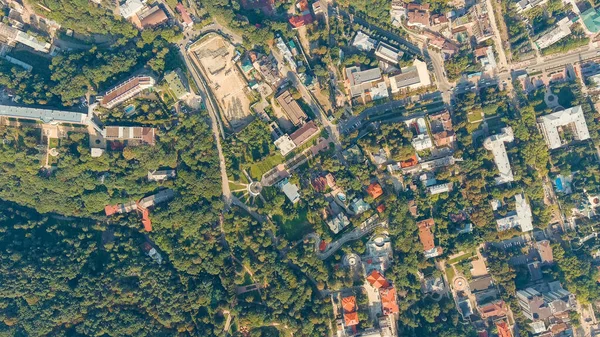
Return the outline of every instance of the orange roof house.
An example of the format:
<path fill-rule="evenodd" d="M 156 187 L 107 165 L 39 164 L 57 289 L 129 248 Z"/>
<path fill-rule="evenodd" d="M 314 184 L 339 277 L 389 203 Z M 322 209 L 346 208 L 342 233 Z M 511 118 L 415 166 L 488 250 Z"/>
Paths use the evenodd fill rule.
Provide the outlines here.
<path fill-rule="evenodd" d="M 355 296 L 349 296 L 342 299 L 342 306 L 344 314 L 343 313 L 345 324 L 348 326 L 353 326 L 358 324 L 359 322 L 358 316 L 356 312 L 357 308 Z"/>
<path fill-rule="evenodd" d="M 390 285 L 388 281 L 383 277 L 383 275 L 376 270 L 373 270 L 367 277 L 367 281 L 374 287 L 378 289 L 381 288 L 388 288 Z"/>
<path fill-rule="evenodd" d="M 371 184 L 370 184 L 367 189 L 367 193 L 374 199 L 376 199 L 384 193 L 380 184 L 376 182 L 375 182 Z"/>
<path fill-rule="evenodd" d="M 410 167 L 415 166 L 418 164 L 418 160 L 415 153 L 411 157 L 405 160 L 400 162 L 401 169 L 402 168 L 406 168 Z"/>
<path fill-rule="evenodd" d="M 423 246 L 425 256 L 428 258 L 439 256 L 442 252 L 442 247 L 435 247 L 434 236 L 432 230 L 434 226 L 434 220 L 431 218 L 417 222 L 417 225 L 419 229 L 419 238 Z"/>
<path fill-rule="evenodd" d="M 392 287 L 385 289 L 380 289 L 380 294 L 383 312 L 384 315 L 389 315 L 394 314 L 399 312 L 399 309 L 397 301 L 396 290 Z"/>
<path fill-rule="evenodd" d="M 499 317 L 506 316 L 508 310 L 505 302 L 501 300 L 498 300 L 479 307 L 478 308 L 482 319 L 486 319 L 492 317 Z"/>
<path fill-rule="evenodd" d="M 505 321 L 500 321 L 502 322 L 497 322 L 496 325 L 499 337 L 512 337 L 512 334 L 508 325 Z"/>

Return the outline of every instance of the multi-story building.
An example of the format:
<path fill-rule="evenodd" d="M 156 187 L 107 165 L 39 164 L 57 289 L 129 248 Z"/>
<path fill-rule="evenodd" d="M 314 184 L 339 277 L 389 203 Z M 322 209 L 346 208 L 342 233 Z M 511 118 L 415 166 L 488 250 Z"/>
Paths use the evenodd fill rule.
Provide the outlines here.
<path fill-rule="evenodd" d="M 142 91 L 153 87 L 155 83 L 154 77 L 146 76 L 137 76 L 131 78 L 126 81 L 107 91 L 100 100 L 100 104 L 104 107 L 111 108 L 141 93 Z"/>

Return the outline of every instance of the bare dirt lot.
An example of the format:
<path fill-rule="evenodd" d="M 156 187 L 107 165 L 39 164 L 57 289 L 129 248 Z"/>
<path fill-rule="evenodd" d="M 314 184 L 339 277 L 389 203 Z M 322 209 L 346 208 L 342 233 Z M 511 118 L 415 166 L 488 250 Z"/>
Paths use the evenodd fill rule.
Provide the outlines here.
<path fill-rule="evenodd" d="M 229 123 L 231 127 L 234 131 L 238 131 L 245 127 L 252 119 L 250 107 L 250 100 L 245 92 L 249 90 L 246 81 L 238 69 L 233 61 L 235 54 L 235 50 L 234 46 L 217 34 L 211 34 L 206 36 L 200 41 L 190 48 L 190 54 L 193 60 L 203 71 L 207 81 L 218 103 L 223 116 Z"/>

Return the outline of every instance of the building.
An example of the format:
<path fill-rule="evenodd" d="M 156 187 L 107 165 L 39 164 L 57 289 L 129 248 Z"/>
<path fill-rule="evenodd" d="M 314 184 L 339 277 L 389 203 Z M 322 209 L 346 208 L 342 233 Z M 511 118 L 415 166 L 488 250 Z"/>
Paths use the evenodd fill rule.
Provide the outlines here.
<path fill-rule="evenodd" d="M 160 170 L 148 171 L 148 181 L 162 181 L 166 180 L 170 178 L 175 178 L 176 176 L 176 170 L 172 169 L 166 169 L 164 170 Z"/>
<path fill-rule="evenodd" d="M 299 189 L 297 185 L 289 183 L 288 179 L 284 179 L 283 181 L 279 183 L 279 185 L 281 189 L 284 193 L 285 194 L 289 201 L 295 204 L 296 203 L 300 200 Z"/>
<path fill-rule="evenodd" d="M 433 143 L 431 139 L 427 133 L 423 133 L 425 134 L 420 134 L 413 138 L 411 142 L 412 146 L 414 147 L 416 151 L 423 151 L 429 149 L 433 147 Z"/>
<path fill-rule="evenodd" d="M 389 97 L 387 86 L 382 79 L 381 71 L 379 68 L 375 68 L 361 71 L 359 66 L 347 67 L 345 72 L 346 76 L 346 82 L 351 99 L 356 100 L 363 104 L 367 102 Z"/>
<path fill-rule="evenodd" d="M 499 337 L 512 337 L 512 333 L 510 328 L 506 322 L 507 321 L 501 320 L 503 321 L 498 321 L 495 323 Z"/>
<path fill-rule="evenodd" d="M 304 124 L 308 118 L 306 114 L 302 109 L 297 102 L 292 96 L 289 90 L 286 90 L 276 97 L 276 99 L 283 111 L 294 126 L 299 126 Z"/>
<path fill-rule="evenodd" d="M 414 3 L 412 3 L 407 6 L 407 26 L 411 27 L 424 28 L 428 28 L 430 25 L 430 21 L 431 21 L 429 9 L 429 4 L 422 5 Z"/>
<path fill-rule="evenodd" d="M 367 203 L 362 199 L 355 198 L 350 205 L 350 209 L 356 214 L 354 215 L 359 215 L 370 209 L 370 205 Z"/>
<path fill-rule="evenodd" d="M 508 312 L 508 308 L 506 304 L 503 300 L 496 300 L 481 306 L 478 306 L 477 309 L 482 319 L 494 318 L 498 318 L 506 316 Z"/>
<path fill-rule="evenodd" d="M 517 7 L 516 5 L 517 10 L 519 13 L 533 8 L 539 5 L 545 4 L 548 0 L 521 0 L 517 2 L 516 3 Z"/>
<path fill-rule="evenodd" d="M 253 67 L 260 73 L 263 78 L 265 82 L 274 87 L 278 86 L 281 80 L 281 76 L 278 67 L 277 61 L 273 55 L 269 54 L 270 55 L 262 55 L 258 57 L 253 63 Z"/>
<path fill-rule="evenodd" d="M 346 326 L 353 326 L 358 325 L 359 321 L 357 312 L 357 308 L 355 296 L 350 296 L 342 298 L 342 305 L 344 322 Z"/>
<path fill-rule="evenodd" d="M 417 225 L 419 229 L 419 238 L 423 246 L 425 256 L 428 258 L 437 257 L 442 253 L 442 247 L 436 247 L 434 241 L 434 236 L 432 230 L 434 227 L 434 220 L 431 218 L 417 222 Z"/>
<path fill-rule="evenodd" d="M 596 33 L 600 31 L 600 15 L 597 10 L 593 7 L 590 7 L 590 8 L 583 12 L 580 16 L 587 30 L 591 33 Z"/>
<path fill-rule="evenodd" d="M 390 88 L 392 93 L 396 93 L 404 89 L 411 90 L 430 86 L 431 82 L 427 68 L 427 64 L 425 62 L 415 59 L 412 67 L 401 68 L 401 74 L 396 75 L 390 78 Z"/>
<path fill-rule="evenodd" d="M 85 113 L 69 111 L 58 110 L 39 108 L 23 107 L 4 105 L 0 105 L 0 117 L 33 120 L 48 124 L 87 124 L 88 120 L 88 115 Z"/>
<path fill-rule="evenodd" d="M 532 214 L 531 209 L 526 199 L 522 193 L 515 195 L 516 206 L 516 210 L 512 212 L 507 213 L 507 216 L 503 218 L 497 220 L 497 225 L 498 231 L 504 231 L 516 227 L 520 227 L 522 232 L 527 232 L 533 230 L 532 218 Z"/>
<path fill-rule="evenodd" d="M 142 144 L 153 145 L 155 144 L 155 129 L 150 127 L 134 127 L 112 126 L 107 126 L 102 131 L 102 135 L 106 140 L 113 141 L 136 141 Z"/>
<path fill-rule="evenodd" d="M 290 135 L 290 137 L 294 144 L 298 147 L 305 143 L 314 136 L 319 133 L 320 129 L 313 120 L 305 124 L 297 130 Z"/>
<path fill-rule="evenodd" d="M 310 12 L 307 0 L 301 0 L 295 5 L 300 14 L 290 18 L 289 21 L 293 28 L 298 28 L 311 23 L 315 20 Z"/>
<path fill-rule="evenodd" d="M 475 58 L 480 61 L 481 64 L 483 68 L 487 71 L 489 71 L 495 69 L 497 65 L 493 51 L 493 47 L 492 46 L 488 46 L 486 47 L 481 47 L 476 49 L 475 52 Z"/>
<path fill-rule="evenodd" d="M 100 104 L 104 107 L 111 108 L 139 94 L 144 90 L 152 88 L 154 86 L 155 82 L 154 78 L 147 76 L 137 76 L 131 78 L 126 81 L 107 91 L 100 99 Z"/>
<path fill-rule="evenodd" d="M 375 182 L 372 182 L 367 188 L 367 192 L 374 200 L 378 198 L 379 196 L 383 195 L 383 191 L 381 186 L 379 183 Z"/>
<path fill-rule="evenodd" d="M 282 155 L 285 156 L 295 149 L 296 145 L 293 141 L 288 134 L 284 134 L 284 135 L 275 140 L 274 144 L 279 150 Z"/>
<path fill-rule="evenodd" d="M 428 117 L 430 124 L 430 129 L 433 136 L 434 142 L 437 147 L 449 146 L 454 142 L 455 138 L 455 134 L 450 114 L 446 109 L 440 112 L 429 116 Z"/>
<path fill-rule="evenodd" d="M 120 15 L 124 18 L 127 19 L 131 18 L 144 8 L 144 3 L 140 0 L 127 0 L 124 4 L 119 6 Z"/>
<path fill-rule="evenodd" d="M 342 212 L 340 212 L 335 216 L 327 220 L 326 222 L 331 231 L 335 234 L 339 233 L 345 227 L 350 224 L 350 222 L 346 215 Z"/>
<path fill-rule="evenodd" d="M 407 11 L 406 4 L 401 0 L 392 0 L 390 12 L 391 22 L 393 26 L 397 27 L 401 27 L 401 23 L 403 18 L 407 17 Z"/>
<path fill-rule="evenodd" d="M 379 42 L 375 51 L 375 55 L 379 60 L 392 65 L 397 65 L 400 60 L 404 54 L 402 51 L 383 42 Z"/>
<path fill-rule="evenodd" d="M 319 1 L 317 1 L 312 4 L 313 13 L 317 16 L 324 14 L 324 11 L 321 5 L 321 2 Z"/>
<path fill-rule="evenodd" d="M 550 46 L 561 40 L 572 33 L 570 26 L 572 25 L 572 21 L 567 17 L 558 22 L 556 27 L 536 40 L 535 43 L 538 49 L 541 50 Z"/>
<path fill-rule="evenodd" d="M 168 21 L 168 17 L 164 11 L 157 5 L 156 5 L 149 8 L 138 15 L 138 18 L 143 28 L 152 27 L 160 25 Z"/>
<path fill-rule="evenodd" d="M 172 71 L 164 75 L 165 80 L 169 86 L 170 90 L 174 95 L 176 99 L 180 100 L 186 97 L 191 94 L 189 89 L 184 83 L 179 75 L 178 71 Z"/>
<path fill-rule="evenodd" d="M 546 264 L 551 264 L 554 262 L 553 257 L 553 252 L 550 241 L 546 240 L 541 240 L 543 241 L 538 241 L 536 244 L 539 255 L 540 255 L 540 259 L 541 263 Z"/>
<path fill-rule="evenodd" d="M 440 184 L 439 184 L 427 187 L 427 191 L 432 195 L 436 195 L 437 194 L 450 192 L 452 188 L 452 183 L 448 182 L 450 183 Z"/>
<path fill-rule="evenodd" d="M 352 43 L 352 45 L 362 51 L 367 51 L 365 52 L 371 51 L 374 49 L 377 44 L 378 41 L 372 38 L 368 35 L 361 31 L 358 31 Z"/>
<path fill-rule="evenodd" d="M 514 181 L 514 178 L 509 159 L 506 151 L 505 144 L 507 142 L 512 142 L 514 139 L 514 135 L 511 127 L 504 127 L 500 133 L 486 138 L 483 144 L 486 149 L 492 152 L 496 166 L 499 172 L 499 176 L 495 178 L 496 184 L 498 185 Z"/>
<path fill-rule="evenodd" d="M 389 283 L 380 272 L 374 269 L 370 273 L 366 278 L 370 285 L 375 288 L 377 289 L 390 287 Z"/>
<path fill-rule="evenodd" d="M 284 58 L 286 60 L 292 71 L 296 71 L 296 62 L 295 62 L 293 53 L 285 43 L 281 37 L 277 37 L 276 40 L 276 45 L 278 49 Z"/>
<path fill-rule="evenodd" d="M 575 139 L 582 141 L 590 138 L 589 132 L 582 107 L 579 105 L 570 108 L 539 117 L 537 121 L 548 146 L 551 149 L 555 149 L 561 147 L 563 143 L 560 136 L 561 131 L 565 128 L 570 127 Z"/>
<path fill-rule="evenodd" d="M 393 315 L 399 312 L 399 308 L 397 300 L 397 294 L 395 288 L 391 287 L 386 287 L 388 288 L 383 288 L 379 289 L 382 307 L 382 311 L 383 315 Z"/>
<path fill-rule="evenodd" d="M 541 292 L 531 287 L 524 290 L 517 291 L 517 298 L 522 310 L 523 315 L 530 320 L 535 321 L 544 321 L 551 317 L 551 316 L 576 309 L 575 296 L 569 292 L 563 289 L 559 282 L 548 283 L 549 290 Z"/>
<path fill-rule="evenodd" d="M 185 28 L 193 26 L 193 21 L 186 8 L 185 8 L 181 2 L 177 4 L 176 9 L 180 14 L 182 19 L 182 24 Z"/>
<path fill-rule="evenodd" d="M 4 23 L 0 22 L 0 35 L 7 44 L 13 46 L 17 43 L 19 43 L 31 48 L 37 52 L 48 53 L 51 51 L 52 45 L 47 42 L 38 40 L 37 38 Z"/>

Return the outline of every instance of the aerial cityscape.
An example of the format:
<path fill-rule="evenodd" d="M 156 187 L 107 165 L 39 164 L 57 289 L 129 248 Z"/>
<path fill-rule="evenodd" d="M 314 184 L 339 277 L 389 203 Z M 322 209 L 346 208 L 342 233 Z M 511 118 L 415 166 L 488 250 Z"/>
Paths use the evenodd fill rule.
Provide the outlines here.
<path fill-rule="evenodd" d="M 2 0 L 0 31 L 0 336 L 445 337 L 600 337 L 600 7 L 596 0 L 147 0 Z"/>

